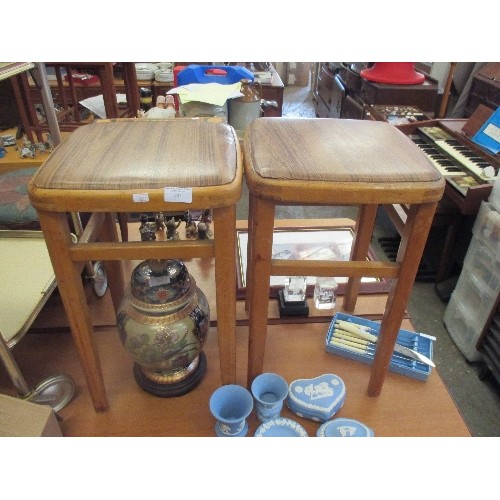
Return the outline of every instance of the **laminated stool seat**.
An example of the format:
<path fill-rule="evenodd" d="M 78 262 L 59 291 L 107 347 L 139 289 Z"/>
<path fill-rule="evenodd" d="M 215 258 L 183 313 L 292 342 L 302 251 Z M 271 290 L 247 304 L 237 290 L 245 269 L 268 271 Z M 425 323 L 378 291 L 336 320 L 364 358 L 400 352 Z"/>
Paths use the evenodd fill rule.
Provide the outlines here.
<path fill-rule="evenodd" d="M 97 121 L 79 128 L 57 147 L 30 182 L 29 193 L 32 204 L 36 208 L 54 269 L 59 289 L 91 397 L 96 410 L 108 409 L 108 402 L 98 353 L 93 341 L 93 327 L 80 274 L 86 260 L 105 260 L 113 305 L 116 310 L 125 292 L 122 260 L 183 258 L 214 258 L 216 293 L 218 341 L 222 384 L 234 383 L 236 376 L 236 265 L 234 252 L 236 235 L 236 204 L 242 193 L 242 170 L 240 148 L 235 132 L 229 125 L 212 120 L 192 119 L 152 120 L 119 119 Z M 116 228 L 116 213 L 145 212 L 179 212 L 213 209 L 214 238 L 200 240 L 136 241 L 120 241 Z M 66 212 L 88 212 L 93 213 L 78 241 L 72 242 Z"/>
<path fill-rule="evenodd" d="M 380 394 L 398 333 L 438 201 L 442 198 L 445 184 L 443 178 L 411 140 L 391 125 L 384 122 L 338 119 L 258 118 L 247 129 L 244 145 L 245 174 L 250 196 L 249 233 L 247 275 L 247 305 L 249 321 L 248 384 L 262 372 L 265 352 L 270 276 L 292 276 L 297 275 L 349 277 L 342 306 L 350 313 L 354 310 L 362 277 L 393 278 L 381 324 L 380 335 L 368 385 L 368 394 L 373 397 Z M 279 260 L 271 258 L 275 210 L 276 205 L 359 206 L 349 261 Z M 378 206 L 389 204 L 407 204 L 409 208 L 396 263 L 367 260 Z"/>

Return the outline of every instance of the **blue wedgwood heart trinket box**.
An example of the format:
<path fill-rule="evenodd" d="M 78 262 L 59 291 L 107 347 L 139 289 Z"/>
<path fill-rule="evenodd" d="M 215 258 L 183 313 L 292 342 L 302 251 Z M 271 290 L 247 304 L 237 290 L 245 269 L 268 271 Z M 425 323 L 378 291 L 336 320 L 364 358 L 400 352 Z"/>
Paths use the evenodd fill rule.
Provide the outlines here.
<path fill-rule="evenodd" d="M 326 422 L 320 426 L 316 433 L 317 437 L 374 437 L 374 433 L 372 429 L 368 427 L 364 424 L 356 420 L 347 418 L 337 418 Z"/>
<path fill-rule="evenodd" d="M 289 409 L 299 416 L 319 422 L 324 422 L 330 419 L 343 405 L 345 400 L 346 392 L 345 384 L 341 378 L 334 374 L 324 374 L 315 378 L 305 379 L 297 379 L 290 384 L 286 403 Z"/>

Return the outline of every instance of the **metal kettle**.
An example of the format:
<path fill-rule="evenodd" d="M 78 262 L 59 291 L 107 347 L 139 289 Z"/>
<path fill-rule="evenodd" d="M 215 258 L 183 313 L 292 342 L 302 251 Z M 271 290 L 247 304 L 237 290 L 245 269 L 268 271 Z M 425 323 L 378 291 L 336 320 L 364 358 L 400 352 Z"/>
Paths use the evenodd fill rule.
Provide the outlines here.
<path fill-rule="evenodd" d="M 261 98 L 262 94 L 262 87 L 260 83 L 256 82 L 259 88 L 259 91 L 250 79 L 241 79 L 241 92 L 243 95 L 237 98 L 228 100 L 228 114 L 229 112 L 228 122 L 235 130 L 244 131 L 253 120 L 260 117 L 265 107 L 273 106 L 277 108 L 277 103 L 274 101 L 266 101 Z"/>

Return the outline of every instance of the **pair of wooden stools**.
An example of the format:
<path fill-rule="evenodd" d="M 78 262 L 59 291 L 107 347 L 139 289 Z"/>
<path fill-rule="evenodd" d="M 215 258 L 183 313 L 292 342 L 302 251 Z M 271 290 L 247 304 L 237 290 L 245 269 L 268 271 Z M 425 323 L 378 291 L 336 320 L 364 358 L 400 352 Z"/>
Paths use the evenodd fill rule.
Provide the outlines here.
<path fill-rule="evenodd" d="M 54 151 L 30 182 L 30 198 L 37 211 L 52 261 L 59 289 L 95 409 L 106 409 L 108 405 L 98 354 L 93 341 L 93 330 L 80 273 L 87 260 L 107 260 L 109 284 L 115 308 L 123 297 L 124 281 L 121 261 L 134 259 L 214 257 L 215 268 L 218 343 L 222 384 L 236 383 L 236 373 L 236 205 L 241 195 L 243 179 L 242 155 L 235 131 L 225 123 L 196 119 L 154 120 L 100 120 L 78 129 Z M 261 291 L 268 289 L 271 275 L 345 276 L 349 278 L 344 299 L 344 310 L 353 311 L 362 277 L 391 278 L 392 282 L 381 326 L 380 338 L 369 381 L 368 394 L 374 397 L 380 393 L 437 204 L 443 193 L 445 181 L 415 145 L 393 126 L 383 122 L 330 119 L 259 118 L 250 125 L 244 139 L 244 173 L 249 190 L 249 232 L 247 275 L 247 303 L 249 318 L 248 385 L 263 369 L 267 329 L 269 295 Z M 350 262 L 273 260 L 271 255 L 275 205 L 359 205 Z M 186 241 L 123 242 L 117 237 L 115 213 L 195 210 L 213 208 L 214 239 Z M 369 261 L 367 256 L 378 205 L 405 204 L 410 206 L 396 263 Z M 92 216 L 78 242 L 72 241 L 66 212 L 93 212 Z"/>

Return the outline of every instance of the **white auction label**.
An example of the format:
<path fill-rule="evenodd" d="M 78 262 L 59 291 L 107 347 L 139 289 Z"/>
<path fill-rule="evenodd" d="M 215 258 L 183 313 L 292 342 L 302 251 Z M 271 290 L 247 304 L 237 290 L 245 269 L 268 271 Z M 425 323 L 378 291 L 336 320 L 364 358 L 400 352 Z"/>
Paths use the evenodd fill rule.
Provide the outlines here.
<path fill-rule="evenodd" d="M 168 202 L 187 203 L 192 203 L 192 188 L 168 187 L 164 188 L 164 201 Z"/>
<path fill-rule="evenodd" d="M 149 197 L 148 193 L 140 193 L 138 194 L 133 194 L 133 201 L 136 203 L 142 203 L 147 202 L 149 201 Z"/>

